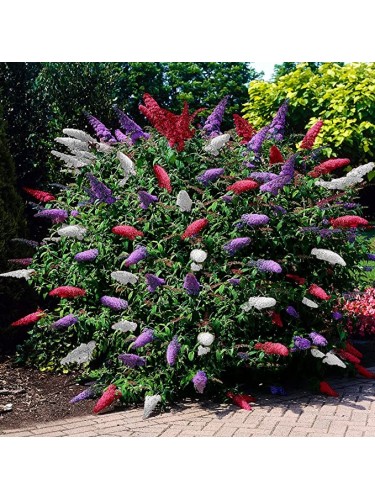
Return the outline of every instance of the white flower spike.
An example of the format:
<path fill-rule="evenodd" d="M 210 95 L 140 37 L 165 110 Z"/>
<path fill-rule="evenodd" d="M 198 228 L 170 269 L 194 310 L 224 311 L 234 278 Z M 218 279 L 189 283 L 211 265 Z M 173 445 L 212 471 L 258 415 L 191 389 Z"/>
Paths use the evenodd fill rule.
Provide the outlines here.
<path fill-rule="evenodd" d="M 204 151 L 205 151 L 215 156 L 219 155 L 219 150 L 228 142 L 230 138 L 230 134 L 222 134 L 210 140 L 210 142 L 204 147 Z"/>
<path fill-rule="evenodd" d="M 208 332 L 202 332 L 198 334 L 197 339 L 198 341 L 202 346 L 207 347 L 211 346 L 215 339 L 215 336 L 212 334 Z"/>
<path fill-rule="evenodd" d="M 317 308 L 319 307 L 318 304 L 311 300 L 305 297 L 304 297 L 302 301 L 303 304 L 311 308 Z"/>
<path fill-rule="evenodd" d="M 132 331 L 133 333 L 137 328 L 137 323 L 125 320 L 116 323 L 112 325 L 112 329 L 117 330 L 124 332 Z"/>
<path fill-rule="evenodd" d="M 130 284 L 134 284 L 138 281 L 139 277 L 130 272 L 124 271 L 115 271 L 111 273 L 112 280 L 113 279 L 120 283 L 124 285 Z"/>
<path fill-rule="evenodd" d="M 87 229 L 82 226 L 78 225 L 66 225 L 61 228 L 57 231 L 60 236 L 71 237 L 75 238 L 79 240 L 82 240 L 84 236 L 87 231 Z"/>
<path fill-rule="evenodd" d="M 63 128 L 63 133 L 73 138 L 77 139 L 81 141 L 88 142 L 96 143 L 97 141 L 90 135 L 86 132 L 78 129 L 65 128 L 64 130 Z"/>
<path fill-rule="evenodd" d="M 0 274 L 0 277 L 11 277 L 20 279 L 24 278 L 26 280 L 30 279 L 31 275 L 35 273 L 35 269 L 22 269 L 20 270 L 16 270 Z"/>
<path fill-rule="evenodd" d="M 83 343 L 79 346 L 70 352 L 69 352 L 67 356 L 60 360 L 60 365 L 64 365 L 72 363 L 82 364 L 91 360 L 94 349 L 96 344 L 94 340 L 87 343 L 87 344 Z"/>
<path fill-rule="evenodd" d="M 146 419 L 149 417 L 156 407 L 161 400 L 161 396 L 159 395 L 154 395 L 152 396 L 145 396 L 143 418 Z"/>
<path fill-rule="evenodd" d="M 189 195 L 185 190 L 181 190 L 178 194 L 176 203 L 178 207 L 179 207 L 181 212 L 190 212 L 192 208 L 192 200 Z"/>
<path fill-rule="evenodd" d="M 338 264 L 342 266 L 346 266 L 346 263 L 342 257 L 336 253 L 332 251 L 325 249 L 312 248 L 311 255 L 313 255 L 318 259 L 326 261 L 334 265 L 334 264 Z"/>
<path fill-rule="evenodd" d="M 207 253 L 204 251 L 200 249 L 193 249 L 190 254 L 190 259 L 199 264 L 203 263 L 205 261 L 207 257 Z"/>

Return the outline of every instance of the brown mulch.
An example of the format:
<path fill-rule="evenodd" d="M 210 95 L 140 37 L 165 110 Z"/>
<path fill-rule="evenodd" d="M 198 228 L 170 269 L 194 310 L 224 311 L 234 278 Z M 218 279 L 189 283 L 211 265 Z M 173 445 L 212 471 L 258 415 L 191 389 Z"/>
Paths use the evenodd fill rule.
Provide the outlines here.
<path fill-rule="evenodd" d="M 60 374 L 41 372 L 35 369 L 13 365 L 11 356 L 3 356 L 0 360 L 0 430 L 25 427 L 56 420 L 92 414 L 94 400 L 87 400 L 73 404 L 69 403 L 70 399 L 86 388 L 76 383 L 74 374 Z M 2 408 L 8 404 L 12 404 L 12 411 L 2 412 Z"/>

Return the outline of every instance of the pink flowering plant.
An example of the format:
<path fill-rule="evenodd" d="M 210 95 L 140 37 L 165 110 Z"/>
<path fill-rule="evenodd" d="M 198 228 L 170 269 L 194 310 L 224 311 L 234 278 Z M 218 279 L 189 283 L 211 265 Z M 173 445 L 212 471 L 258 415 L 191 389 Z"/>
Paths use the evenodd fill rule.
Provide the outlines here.
<path fill-rule="evenodd" d="M 33 271 L 28 281 L 40 293 L 40 307 L 44 313 L 30 326 L 28 339 L 19 349 L 18 358 L 44 370 L 79 370 L 80 381 L 92 381 L 88 394 L 100 394 L 113 383 L 120 392 L 123 404 L 142 402 L 146 396 L 159 395 L 164 405 L 186 394 L 224 394 L 241 380 L 228 382 L 228 374 L 242 369 L 279 371 L 294 359 L 308 359 L 322 367 L 322 360 L 310 355 L 315 347 L 325 352 L 343 347 L 347 336 L 343 323 L 332 316 L 343 292 L 350 290 L 362 271 L 359 263 L 368 253 L 364 227 L 332 227 L 332 221 L 343 215 L 363 215 L 355 195 L 362 182 L 360 175 L 343 190 L 324 187 L 308 173 L 327 159 L 309 143 L 309 149 L 296 149 L 296 138 L 286 136 L 287 102 L 283 105 L 271 123 L 246 141 L 233 129 L 225 133 L 219 128 L 227 100 L 221 101 L 219 108 L 200 130 L 194 126 L 198 120 L 185 106 L 180 116 L 161 108 L 147 94 L 143 108 L 153 126 L 144 131 L 119 109 L 121 134 L 110 131 L 90 115 L 88 119 L 99 139 L 76 142 L 73 149 L 57 160 L 66 171 L 66 187 L 44 204 L 39 221 L 50 226 L 49 237 L 36 248 L 31 264 Z M 86 362 L 61 366 L 60 360 L 78 346 L 92 341 L 95 346 Z M 77 287 L 81 294 L 50 295 L 58 287 Z M 285 161 L 278 163 L 270 162 L 270 148 L 276 146 Z M 329 181 L 347 171 L 323 174 L 318 180 Z"/>

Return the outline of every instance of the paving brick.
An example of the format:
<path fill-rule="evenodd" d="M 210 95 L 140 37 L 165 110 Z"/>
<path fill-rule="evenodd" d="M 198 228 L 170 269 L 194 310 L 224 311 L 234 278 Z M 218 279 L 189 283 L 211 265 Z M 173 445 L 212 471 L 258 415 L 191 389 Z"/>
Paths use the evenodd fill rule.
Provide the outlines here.
<path fill-rule="evenodd" d="M 238 429 L 239 428 L 235 427 L 223 426 L 222 428 L 217 431 L 214 435 L 216 436 L 214 437 L 229 437 L 233 436 Z"/>
<path fill-rule="evenodd" d="M 358 430 L 352 430 L 348 429 L 345 435 L 345 437 L 361 437 L 363 436 L 363 432 Z"/>
<path fill-rule="evenodd" d="M 289 435 L 292 429 L 292 427 L 288 425 L 278 424 L 272 432 L 272 436 L 279 437 L 285 437 Z"/>
<path fill-rule="evenodd" d="M 264 418 L 260 424 L 259 427 L 261 429 L 273 429 L 280 421 L 280 417 L 264 417 Z"/>
<path fill-rule="evenodd" d="M 176 437 L 180 435 L 184 430 L 184 428 L 177 427 L 171 426 L 171 427 L 164 430 L 160 435 L 160 437 Z M 209 434 L 211 435 L 212 434 L 209 430 Z"/>

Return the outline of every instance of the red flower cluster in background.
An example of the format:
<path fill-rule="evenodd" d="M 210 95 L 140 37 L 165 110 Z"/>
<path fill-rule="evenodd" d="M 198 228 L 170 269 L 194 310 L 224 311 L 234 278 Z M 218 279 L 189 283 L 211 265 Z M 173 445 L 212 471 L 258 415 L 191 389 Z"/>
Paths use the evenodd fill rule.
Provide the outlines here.
<path fill-rule="evenodd" d="M 31 188 L 23 187 L 22 189 L 37 200 L 44 203 L 55 200 L 55 196 L 50 193 L 43 191 L 32 189 Z"/>
<path fill-rule="evenodd" d="M 196 235 L 205 227 L 206 227 L 208 223 L 207 219 L 203 218 L 195 221 L 188 226 L 181 237 L 181 239 L 185 239 Z"/>
<path fill-rule="evenodd" d="M 301 146 L 302 149 L 306 149 L 311 150 L 315 142 L 315 140 L 320 131 L 321 127 L 323 126 L 323 122 L 322 120 L 318 120 L 308 131 L 302 141 Z"/>
<path fill-rule="evenodd" d="M 44 311 L 40 309 L 37 310 L 37 311 L 19 319 L 11 324 L 11 326 L 23 326 L 31 324 L 36 322 L 45 315 Z"/>
<path fill-rule="evenodd" d="M 303 285 L 306 281 L 306 279 L 297 275 L 291 274 L 286 274 L 286 278 L 290 279 L 300 285 Z"/>
<path fill-rule="evenodd" d="M 87 293 L 84 289 L 78 287 L 70 286 L 62 286 L 56 288 L 49 292 L 50 297 L 51 296 L 55 296 L 61 298 L 74 298 L 79 296 L 83 296 Z"/>
<path fill-rule="evenodd" d="M 166 189 L 170 194 L 172 190 L 170 179 L 168 173 L 159 165 L 153 165 L 153 170 L 157 179 L 158 183 L 158 187 Z"/>
<path fill-rule="evenodd" d="M 241 394 L 234 394 L 231 392 L 227 392 L 227 397 L 231 399 L 235 405 L 239 407 L 248 411 L 252 411 L 252 407 L 248 404 L 251 402 L 255 402 L 256 400 L 255 398 L 249 395 Z"/>
<path fill-rule="evenodd" d="M 319 389 L 321 393 L 332 397 L 339 397 L 339 395 L 327 382 L 323 381 L 321 381 L 319 385 Z"/>
<path fill-rule="evenodd" d="M 240 194 L 247 191 L 254 189 L 258 187 L 258 183 L 252 180 L 246 179 L 244 180 L 238 181 L 231 185 L 226 188 L 226 191 L 232 191 L 236 194 Z"/>
<path fill-rule="evenodd" d="M 283 356 L 287 356 L 289 355 L 289 351 L 287 347 L 280 343 L 266 342 L 264 343 L 258 343 L 254 345 L 254 349 L 261 350 L 267 354 L 273 354 Z"/>
<path fill-rule="evenodd" d="M 237 135 L 243 138 L 242 139 L 241 143 L 244 144 L 248 142 L 249 142 L 252 137 L 256 134 L 256 130 L 254 128 L 250 123 L 239 115 L 237 114 L 233 114 L 233 118 Z"/>
<path fill-rule="evenodd" d="M 280 151 L 277 147 L 278 146 L 272 145 L 269 152 L 269 160 L 271 165 L 278 163 L 283 163 L 284 161 L 284 159 Z"/>
<path fill-rule="evenodd" d="M 354 298 L 354 300 L 347 300 L 342 308 L 350 315 L 347 323 L 347 327 L 351 335 L 355 333 L 364 336 L 365 334 L 374 335 L 375 333 L 375 288 L 369 288 L 362 294 L 357 294 Z"/>
<path fill-rule="evenodd" d="M 143 236 L 144 234 L 143 232 L 138 230 L 132 226 L 126 225 L 120 225 L 112 228 L 112 233 L 122 236 L 130 240 L 134 240 L 137 236 Z"/>
<path fill-rule="evenodd" d="M 350 159 L 345 158 L 343 159 L 331 159 L 324 162 L 314 167 L 314 169 L 308 173 L 308 175 L 314 178 L 316 178 L 322 175 L 327 174 L 339 168 L 344 167 L 350 164 Z"/>
<path fill-rule="evenodd" d="M 331 225 L 336 228 L 355 228 L 359 226 L 365 226 L 369 224 L 369 222 L 365 219 L 361 217 L 352 215 L 349 215 L 345 216 L 339 217 L 330 221 Z"/>
<path fill-rule="evenodd" d="M 99 400 L 96 403 L 93 410 L 94 413 L 97 413 L 111 405 L 115 400 L 120 398 L 121 397 L 121 393 L 114 384 L 111 384 L 103 393 Z"/>
<path fill-rule="evenodd" d="M 322 300 L 329 300 L 330 296 L 320 287 L 314 284 L 313 284 L 309 287 L 308 291 L 310 294 Z"/>

